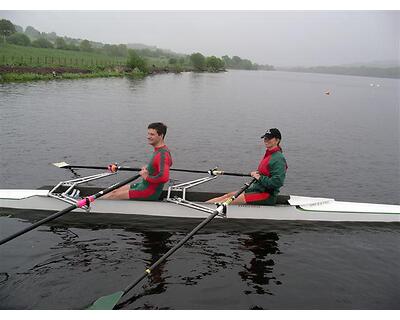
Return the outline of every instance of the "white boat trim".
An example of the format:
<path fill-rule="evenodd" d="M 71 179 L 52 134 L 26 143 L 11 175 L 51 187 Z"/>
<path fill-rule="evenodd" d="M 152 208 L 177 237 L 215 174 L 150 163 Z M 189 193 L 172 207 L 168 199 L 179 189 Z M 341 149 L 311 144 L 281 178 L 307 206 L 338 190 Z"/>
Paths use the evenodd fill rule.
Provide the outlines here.
<path fill-rule="evenodd" d="M 22 199 L 31 197 L 36 196 L 47 196 L 49 192 L 49 190 L 40 190 L 20 189 L 0 189 L 0 199 Z"/>

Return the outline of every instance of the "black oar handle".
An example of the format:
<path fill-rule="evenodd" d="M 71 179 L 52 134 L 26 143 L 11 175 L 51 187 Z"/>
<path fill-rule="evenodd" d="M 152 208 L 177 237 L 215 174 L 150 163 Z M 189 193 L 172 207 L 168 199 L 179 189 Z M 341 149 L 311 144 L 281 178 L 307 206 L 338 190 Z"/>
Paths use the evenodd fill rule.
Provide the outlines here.
<path fill-rule="evenodd" d="M 88 205 L 96 199 L 106 194 L 111 192 L 120 187 L 135 180 L 141 176 L 136 174 L 134 177 L 131 177 L 123 181 L 113 185 L 93 195 L 80 200 L 75 204 L 68 207 L 45 218 L 22 230 L 1 240 L 0 241 L 0 245 L 1 245 L 15 238 L 32 230 L 45 223 L 53 220 L 77 208 L 81 208 L 85 205 Z"/>
<path fill-rule="evenodd" d="M 249 174 L 241 173 L 237 173 L 227 172 L 215 169 L 211 169 L 207 171 L 201 170 L 180 169 L 170 168 L 170 171 L 182 172 L 195 173 L 201 173 L 213 175 L 223 175 L 234 176 L 247 177 L 252 176 Z M 100 166 L 93 166 L 73 165 L 66 165 L 61 168 L 72 169 L 89 169 L 108 170 L 108 167 Z M 128 167 L 118 166 L 118 171 L 139 171 L 142 169 L 140 168 Z"/>
<path fill-rule="evenodd" d="M 124 291 L 123 296 L 127 293 L 133 288 L 143 279 L 147 276 L 150 275 L 153 270 L 170 256 L 181 247 L 195 234 L 212 220 L 219 214 L 234 200 L 247 189 L 250 185 L 256 181 L 254 177 L 250 182 L 247 183 L 238 191 L 231 197 L 223 203 L 209 216 L 198 225 L 177 244 L 166 253 L 152 265 L 146 269 L 142 275 L 136 279 L 136 281 L 129 285 Z"/>

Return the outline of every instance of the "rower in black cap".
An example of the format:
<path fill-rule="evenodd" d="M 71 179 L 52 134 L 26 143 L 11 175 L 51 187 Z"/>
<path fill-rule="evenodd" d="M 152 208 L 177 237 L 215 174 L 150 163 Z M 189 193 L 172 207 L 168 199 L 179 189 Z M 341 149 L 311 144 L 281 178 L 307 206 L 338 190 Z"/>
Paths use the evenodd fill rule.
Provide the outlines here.
<path fill-rule="evenodd" d="M 244 204 L 267 205 L 275 205 L 280 188 L 283 186 L 286 175 L 287 168 L 287 164 L 280 145 L 282 137 L 280 131 L 276 128 L 272 128 L 267 131 L 261 137 L 264 141 L 266 148 L 265 154 L 259 164 L 257 171 L 251 172 L 251 176 L 257 179 L 247 190 L 232 202 L 232 204 Z M 208 200 L 209 203 L 222 203 L 236 193 L 236 190 L 219 197 Z"/>

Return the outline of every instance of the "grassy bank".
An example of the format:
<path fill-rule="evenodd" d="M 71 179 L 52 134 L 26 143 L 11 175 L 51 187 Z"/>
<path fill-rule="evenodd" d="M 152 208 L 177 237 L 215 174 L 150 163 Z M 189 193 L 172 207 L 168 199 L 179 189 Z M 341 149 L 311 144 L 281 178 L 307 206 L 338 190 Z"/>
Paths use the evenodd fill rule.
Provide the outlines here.
<path fill-rule="evenodd" d="M 166 57 L 143 57 L 146 61 L 147 66 L 145 71 L 141 72 L 136 69 L 132 70 L 127 67 L 127 57 L 113 57 L 98 53 L 92 52 L 74 51 L 44 48 L 27 47 L 8 44 L 0 44 L 0 83 L 11 82 L 19 82 L 39 80 L 66 79 L 91 78 L 102 77 L 120 77 L 125 76 L 142 77 L 147 75 L 163 73 L 178 73 L 186 71 L 194 71 L 193 67 L 186 59 L 183 64 L 175 63 L 170 65 L 170 60 Z"/>
<path fill-rule="evenodd" d="M 0 82 L 20 82 L 40 80 L 67 79 L 106 77 L 120 77 L 125 75 L 125 71 L 123 67 L 126 63 L 126 58 L 120 57 L 112 57 L 105 55 L 92 52 L 85 52 L 42 48 L 28 47 L 6 44 L 0 44 Z"/>
<path fill-rule="evenodd" d="M 107 77 L 121 77 L 125 76 L 142 77 L 146 75 L 139 71 L 134 71 L 130 70 L 125 67 L 127 59 L 124 57 L 112 57 L 97 53 L 40 48 L 28 47 L 6 44 L 0 44 L 0 83 L 13 82 L 22 82 L 40 80 L 71 79 Z M 151 74 L 163 72 L 168 72 L 167 63 L 165 59 L 150 59 L 151 67 L 148 72 Z"/>
<path fill-rule="evenodd" d="M 104 72 L 82 73 L 65 73 L 58 75 L 54 76 L 53 74 L 26 73 L 12 73 L 0 74 L 0 83 L 11 82 L 23 82 L 41 80 L 69 79 L 93 78 L 104 77 L 121 77 L 126 74 L 119 72 L 115 72 L 109 71 L 111 72 Z"/>
<path fill-rule="evenodd" d="M 52 66 L 75 67 L 90 69 L 101 67 L 126 65 L 126 58 L 122 57 L 112 57 L 102 54 L 95 53 L 90 52 L 74 51 L 42 48 L 28 47 L 6 44 L 0 44 L 0 65 L 19 66 L 44 67 Z"/>

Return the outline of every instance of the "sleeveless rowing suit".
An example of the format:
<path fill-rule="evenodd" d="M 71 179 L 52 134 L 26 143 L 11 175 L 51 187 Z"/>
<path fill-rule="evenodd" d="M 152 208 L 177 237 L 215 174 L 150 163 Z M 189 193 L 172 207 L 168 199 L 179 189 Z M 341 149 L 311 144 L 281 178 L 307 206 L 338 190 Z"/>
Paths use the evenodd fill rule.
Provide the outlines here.
<path fill-rule="evenodd" d="M 268 148 L 257 169 L 261 177 L 249 187 L 245 192 L 244 196 L 247 204 L 266 205 L 275 205 L 279 193 L 279 189 L 283 186 L 286 175 L 287 165 L 285 158 L 280 147 L 276 146 L 270 150 Z"/>
<path fill-rule="evenodd" d="M 169 181 L 169 170 L 172 165 L 172 158 L 169 150 L 166 145 L 156 148 L 155 148 L 150 161 L 147 167 L 148 173 L 149 171 L 149 176 L 138 183 L 130 184 L 129 197 L 130 199 L 155 201 L 159 199 L 163 189 L 164 184 Z"/>

